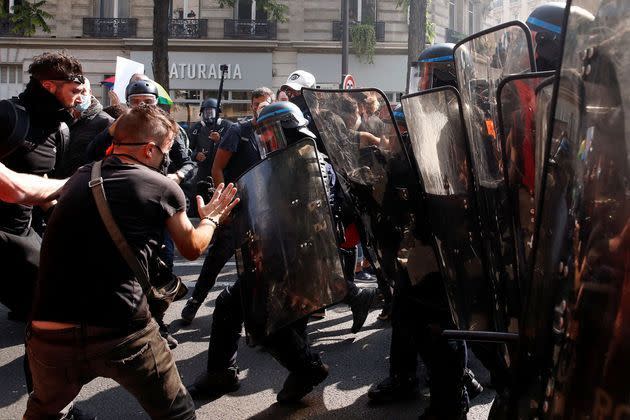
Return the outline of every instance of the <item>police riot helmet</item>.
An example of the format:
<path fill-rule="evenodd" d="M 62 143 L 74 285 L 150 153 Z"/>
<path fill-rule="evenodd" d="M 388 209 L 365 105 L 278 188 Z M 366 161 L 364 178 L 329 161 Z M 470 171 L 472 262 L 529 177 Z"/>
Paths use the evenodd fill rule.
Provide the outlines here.
<path fill-rule="evenodd" d="M 200 110 L 200 114 L 204 122 L 208 125 L 213 124 L 215 119 L 217 116 L 219 111 L 218 102 L 215 98 L 207 98 L 201 105 Z"/>
<path fill-rule="evenodd" d="M 439 43 L 431 46 L 422 51 L 418 58 L 417 65 L 415 70 L 417 83 L 416 87 L 417 91 L 423 91 L 434 88 L 445 86 L 457 86 L 453 52 L 455 44 L 449 43 Z"/>
<path fill-rule="evenodd" d="M 137 103 L 133 103 L 133 98 L 136 96 L 146 96 L 151 95 L 155 97 L 153 103 L 149 103 L 146 101 L 141 101 L 150 105 L 157 105 L 157 100 L 159 95 L 157 85 L 153 81 L 149 80 L 139 80 L 129 84 L 126 89 L 125 94 L 127 102 L 130 106 L 138 105 Z"/>
<path fill-rule="evenodd" d="M 532 11 L 526 21 L 527 25 L 530 29 L 535 46 L 536 65 L 538 71 L 546 71 L 555 70 L 560 63 L 561 55 L 561 46 L 560 41 L 562 30 L 563 18 L 565 10 L 565 3 L 553 2 L 538 6 Z"/>
<path fill-rule="evenodd" d="M 307 128 L 308 122 L 299 107 L 293 103 L 288 101 L 282 101 L 273 103 L 264 107 L 260 112 L 256 120 L 256 131 L 259 137 L 261 157 L 275 150 L 283 148 L 305 137 L 315 138 L 316 136 Z"/>

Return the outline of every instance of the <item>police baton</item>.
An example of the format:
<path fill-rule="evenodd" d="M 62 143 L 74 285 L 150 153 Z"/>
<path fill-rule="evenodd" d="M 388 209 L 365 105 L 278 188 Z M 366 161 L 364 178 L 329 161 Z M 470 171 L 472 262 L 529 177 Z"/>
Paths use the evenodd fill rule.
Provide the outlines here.
<path fill-rule="evenodd" d="M 225 76 L 228 70 L 228 65 L 224 64 L 220 65 L 221 76 L 217 100 L 217 106 L 216 115 L 214 119 L 213 130 L 211 131 L 216 131 L 217 127 L 217 122 L 219 118 L 221 111 L 221 105 L 223 89 L 224 82 Z"/>

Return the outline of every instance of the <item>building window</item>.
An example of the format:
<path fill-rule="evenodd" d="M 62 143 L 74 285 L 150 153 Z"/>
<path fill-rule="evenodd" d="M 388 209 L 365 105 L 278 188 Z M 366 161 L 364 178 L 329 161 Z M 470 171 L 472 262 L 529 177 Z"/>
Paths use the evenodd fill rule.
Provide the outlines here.
<path fill-rule="evenodd" d="M 449 0 L 449 29 L 455 29 L 456 15 L 456 0 Z"/>
<path fill-rule="evenodd" d="M 473 0 L 469 0 L 468 5 L 468 26 L 469 34 L 473 34 L 475 32 L 474 27 L 474 5 L 472 1 Z"/>
<path fill-rule="evenodd" d="M 377 10 L 376 8 L 377 4 L 377 0 L 347 0 L 350 2 L 349 9 L 349 21 L 360 22 L 366 23 L 371 22 L 373 23 L 377 21 Z"/>
<path fill-rule="evenodd" d="M 170 8 L 171 12 L 172 19 L 198 19 L 200 11 L 200 0 L 171 0 Z"/>
<path fill-rule="evenodd" d="M 99 17 L 104 18 L 125 18 L 129 17 L 130 10 L 129 0 L 97 0 L 97 8 L 99 12 Z"/>
<path fill-rule="evenodd" d="M 9 97 L 17 96 L 23 89 L 23 69 L 21 64 L 0 64 L 0 99 L 11 98 Z"/>
<path fill-rule="evenodd" d="M 204 100 L 210 98 L 216 98 L 219 92 L 215 90 L 200 90 L 196 89 L 182 90 L 175 89 L 170 91 L 170 95 L 173 99 L 175 104 L 172 114 L 177 121 L 186 121 L 193 124 L 198 118 L 200 103 Z M 236 121 L 239 117 L 251 116 L 251 91 L 240 91 L 236 90 L 230 91 L 224 90 L 221 105 L 224 118 Z"/>
<path fill-rule="evenodd" d="M 267 12 L 261 7 L 260 3 L 255 0 L 236 0 L 236 3 L 234 7 L 235 19 L 240 20 L 268 20 Z"/>

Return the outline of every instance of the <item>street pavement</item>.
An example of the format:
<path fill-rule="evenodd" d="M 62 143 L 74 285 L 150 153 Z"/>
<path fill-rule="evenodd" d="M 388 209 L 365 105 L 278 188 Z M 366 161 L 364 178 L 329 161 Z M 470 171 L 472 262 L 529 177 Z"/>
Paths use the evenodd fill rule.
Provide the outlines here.
<path fill-rule="evenodd" d="M 377 320 L 380 309 L 376 308 L 371 312 L 363 329 L 357 334 L 350 334 L 352 314 L 348 306 L 341 304 L 327 310 L 325 318 L 310 322 L 308 331 L 312 346 L 330 367 L 329 377 L 298 404 L 284 407 L 276 403 L 276 394 L 282 387 L 288 372 L 262 349 L 248 347 L 243 337 L 240 342 L 238 362 L 240 368 L 241 389 L 212 401 L 197 402 L 197 417 L 201 419 L 416 419 L 428 403 L 428 391 L 425 387 L 416 400 L 383 406 L 370 406 L 367 396 L 369 387 L 387 376 L 391 327 L 389 323 Z M 209 334 L 215 300 L 222 289 L 236 279 L 236 264 L 232 260 L 222 271 L 213 290 L 191 325 L 185 327 L 178 320 L 185 301 L 176 302 L 168 311 L 166 319 L 174 336 L 180 344 L 173 352 L 184 384 L 189 385 L 205 368 Z M 19 419 L 24 412 L 27 399 L 23 375 L 23 323 L 8 321 L 6 309 L 0 305 L 0 413 L 0 419 Z M 119 419 L 144 419 L 148 417 L 133 397 L 111 380 L 99 378 L 84 386 L 78 398 L 77 406 L 83 410 L 98 416 L 98 420 Z M 468 419 L 486 419 L 494 396 L 493 391 L 487 388 L 473 401 Z M 175 272 L 182 277 L 191 291 L 204 259 L 191 262 L 177 258 Z M 483 384 L 487 384 L 489 379 L 486 371 L 473 359 L 470 364 Z M 376 287 L 375 282 L 358 283 L 361 287 Z M 424 371 L 419 371 L 420 378 L 424 378 Z M 89 288 L 89 276 L 85 285 Z"/>

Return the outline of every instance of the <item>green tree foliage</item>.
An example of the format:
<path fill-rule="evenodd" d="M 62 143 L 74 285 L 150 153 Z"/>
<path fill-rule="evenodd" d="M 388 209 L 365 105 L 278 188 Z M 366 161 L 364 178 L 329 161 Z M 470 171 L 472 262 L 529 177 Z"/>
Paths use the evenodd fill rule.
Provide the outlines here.
<path fill-rule="evenodd" d="M 41 1 L 33 3 L 26 1 L 12 7 L 11 13 L 4 12 L 4 1 L 0 1 L 0 17 L 9 21 L 12 33 L 19 36 L 32 36 L 36 31 L 38 27 L 49 34 L 51 30 L 46 21 L 48 19 L 52 19 L 53 16 L 42 9 L 46 1 Z"/>

